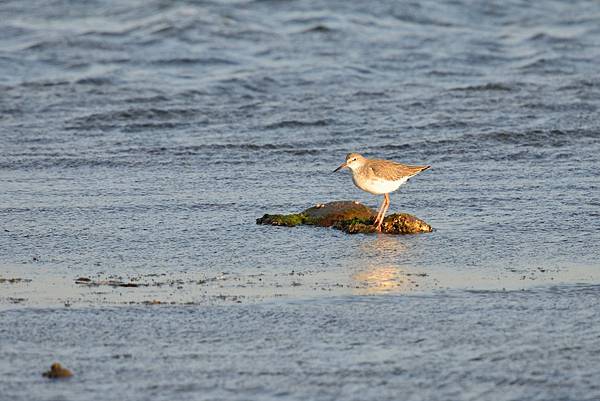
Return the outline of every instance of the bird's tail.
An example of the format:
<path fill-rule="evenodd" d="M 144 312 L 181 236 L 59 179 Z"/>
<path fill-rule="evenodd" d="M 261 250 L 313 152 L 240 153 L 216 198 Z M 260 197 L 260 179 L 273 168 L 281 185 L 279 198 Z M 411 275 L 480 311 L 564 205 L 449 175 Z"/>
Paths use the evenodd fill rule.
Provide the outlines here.
<path fill-rule="evenodd" d="M 429 165 L 425 165 L 427 166 L 412 166 L 413 170 L 412 174 L 408 177 L 411 178 L 420 173 L 430 168 L 431 166 Z"/>

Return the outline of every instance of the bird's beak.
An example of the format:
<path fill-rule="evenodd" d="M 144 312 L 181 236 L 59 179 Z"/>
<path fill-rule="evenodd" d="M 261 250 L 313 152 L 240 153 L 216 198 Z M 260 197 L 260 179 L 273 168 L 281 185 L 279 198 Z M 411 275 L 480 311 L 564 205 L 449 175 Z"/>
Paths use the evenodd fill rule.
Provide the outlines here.
<path fill-rule="evenodd" d="M 336 172 L 342 169 L 347 167 L 347 163 L 345 162 L 343 163 L 332 172 Z"/>

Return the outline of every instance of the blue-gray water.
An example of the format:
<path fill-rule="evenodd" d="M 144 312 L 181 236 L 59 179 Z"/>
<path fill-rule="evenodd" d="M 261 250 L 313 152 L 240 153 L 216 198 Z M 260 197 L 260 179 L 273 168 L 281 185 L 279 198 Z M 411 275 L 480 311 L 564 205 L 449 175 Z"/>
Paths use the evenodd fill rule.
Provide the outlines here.
<path fill-rule="evenodd" d="M 599 331 L 594 325 L 600 292 L 600 197 L 597 171 L 600 166 L 600 2 L 568 2 L 360 1 L 101 1 L 72 1 L 3 1 L 0 10 L 0 279 L 23 278 L 31 282 L 0 284 L 0 399 L 116 399 L 249 399 L 598 399 Z M 381 199 L 355 189 L 348 174 L 330 174 L 349 151 L 432 167 L 392 195 L 390 211 L 411 212 L 436 227 L 435 233 L 409 237 L 351 236 L 327 229 L 258 227 L 253 221 L 265 213 L 298 211 L 320 202 L 352 198 L 376 206 Z M 73 281 L 80 277 L 147 281 L 149 287 L 81 291 Z M 56 359 L 77 371 L 67 383 L 47 384 L 39 374 Z M 153 299 L 186 305 L 168 307 L 139 304 Z"/>

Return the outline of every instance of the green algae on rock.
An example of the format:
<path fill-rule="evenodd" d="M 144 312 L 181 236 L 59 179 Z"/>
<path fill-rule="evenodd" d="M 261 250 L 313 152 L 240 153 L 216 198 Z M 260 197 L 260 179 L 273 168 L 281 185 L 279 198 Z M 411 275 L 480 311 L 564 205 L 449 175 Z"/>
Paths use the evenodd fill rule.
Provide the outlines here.
<path fill-rule="evenodd" d="M 375 211 L 359 202 L 347 201 L 336 201 L 325 204 L 319 204 L 296 214 L 282 215 L 271 215 L 267 214 L 256 220 L 257 224 L 293 227 L 299 225 L 311 225 L 336 228 L 350 234 L 361 233 L 377 233 L 374 225 Z M 382 225 L 382 232 L 389 234 L 410 234 L 432 232 L 432 227 L 425 222 L 409 214 L 402 213 L 387 216 Z"/>
<path fill-rule="evenodd" d="M 407 234 L 432 232 L 433 230 L 430 225 L 414 216 L 406 213 L 396 213 L 387 216 L 384 220 L 382 226 L 382 231 L 390 233 L 403 234 Z"/>
<path fill-rule="evenodd" d="M 406 234 L 427 233 L 433 231 L 432 227 L 428 224 L 412 215 L 405 213 L 396 213 L 386 217 L 383 222 L 382 227 L 382 233 L 393 234 Z M 351 219 L 353 220 L 340 221 L 335 224 L 334 227 L 350 234 L 361 233 L 373 233 L 377 232 L 376 228 L 373 220 L 369 220 Z"/>
<path fill-rule="evenodd" d="M 257 224 L 293 227 L 301 224 L 305 224 L 306 216 L 300 213 L 301 214 L 292 214 L 286 215 L 276 214 L 272 215 L 270 214 L 266 214 L 261 218 L 257 219 Z"/>

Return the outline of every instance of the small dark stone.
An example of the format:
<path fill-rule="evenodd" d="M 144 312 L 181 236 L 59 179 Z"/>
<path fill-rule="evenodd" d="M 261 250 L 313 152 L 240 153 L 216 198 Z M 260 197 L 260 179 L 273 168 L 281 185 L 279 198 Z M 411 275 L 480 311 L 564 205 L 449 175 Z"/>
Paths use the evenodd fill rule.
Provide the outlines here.
<path fill-rule="evenodd" d="M 115 282 L 117 283 L 113 284 L 114 286 L 123 287 L 133 287 L 131 288 L 139 287 L 139 284 L 135 283 L 130 283 L 132 282 L 127 283 L 123 282 Z"/>
<path fill-rule="evenodd" d="M 60 363 L 59 363 L 54 362 L 51 366 L 50 370 L 46 372 L 43 373 L 43 377 L 48 377 L 46 378 L 54 379 L 67 378 L 73 376 L 73 373 L 68 369 L 62 367 Z"/>

